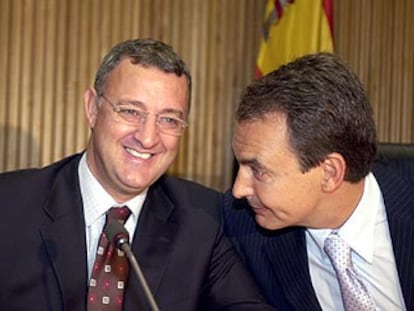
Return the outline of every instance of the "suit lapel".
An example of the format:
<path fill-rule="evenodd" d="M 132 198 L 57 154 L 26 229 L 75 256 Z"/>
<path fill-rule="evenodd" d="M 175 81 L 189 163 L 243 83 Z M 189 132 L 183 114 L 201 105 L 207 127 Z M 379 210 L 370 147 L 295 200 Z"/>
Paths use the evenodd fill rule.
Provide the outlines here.
<path fill-rule="evenodd" d="M 407 309 L 408 310 L 414 309 L 414 297 L 413 293 L 414 287 L 414 266 L 413 262 L 414 256 L 414 196 L 413 189 L 408 186 L 408 184 L 397 177 L 392 172 L 382 168 L 378 167 L 373 171 L 379 183 L 384 199 L 393 247 L 395 258 L 401 286 Z"/>
<path fill-rule="evenodd" d="M 178 227 L 177 223 L 171 220 L 170 216 L 174 209 L 174 206 L 161 185 L 163 181 L 160 181 L 149 189 L 148 195 L 143 207 L 132 245 L 132 249 L 135 255 L 150 288 L 155 297 L 158 290 L 163 276 L 171 256 L 172 245 L 175 238 Z M 126 310 L 132 310 L 138 306 L 148 306 L 147 301 L 142 291 L 142 287 L 138 282 L 137 276 L 131 270 L 128 286 L 129 289 L 126 294 Z"/>
<path fill-rule="evenodd" d="M 304 230 L 299 228 L 288 228 L 282 230 L 277 238 L 269 239 L 264 248 L 266 252 L 275 274 L 278 279 L 277 283 L 281 285 L 286 298 L 295 310 L 321 310 L 320 306 L 313 288 L 310 277 L 307 260 L 306 244 Z"/>
<path fill-rule="evenodd" d="M 60 288 L 62 300 L 69 303 L 63 309 L 79 310 L 84 308 L 87 289 L 87 280 L 85 226 L 83 215 L 77 169 L 80 157 L 78 157 L 61 168 L 57 173 L 50 197 L 44 208 L 45 212 L 51 218 L 51 222 L 41 229 L 41 235 Z"/>

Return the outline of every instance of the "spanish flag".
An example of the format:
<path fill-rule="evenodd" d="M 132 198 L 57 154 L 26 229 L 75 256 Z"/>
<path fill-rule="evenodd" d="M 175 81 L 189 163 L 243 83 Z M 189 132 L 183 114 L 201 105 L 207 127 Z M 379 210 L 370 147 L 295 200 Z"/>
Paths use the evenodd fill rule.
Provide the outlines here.
<path fill-rule="evenodd" d="M 258 56 L 256 70 L 256 77 L 260 77 L 288 62 L 303 55 L 322 51 L 333 52 L 333 0 L 268 0 L 265 11 L 265 15 L 263 29 L 263 35 Z"/>

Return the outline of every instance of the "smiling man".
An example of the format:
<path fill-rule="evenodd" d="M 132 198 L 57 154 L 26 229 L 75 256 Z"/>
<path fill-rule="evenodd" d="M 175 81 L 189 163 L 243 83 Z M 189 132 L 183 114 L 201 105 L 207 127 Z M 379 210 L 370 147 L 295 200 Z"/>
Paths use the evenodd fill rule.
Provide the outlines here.
<path fill-rule="evenodd" d="M 242 264 L 231 243 L 224 235 L 221 218 L 222 194 L 192 182 L 164 175 L 177 156 L 181 135 L 185 132 L 190 107 L 191 77 L 187 66 L 168 45 L 152 39 L 139 39 L 122 42 L 115 46 L 103 60 L 97 72 L 95 84 L 84 93 L 84 104 L 91 135 L 85 152 L 68 157 L 45 168 L 11 172 L 0 175 L 0 199 L 4 207 L 0 225 L 6 237 L 1 244 L 4 250 L 0 254 L 0 310 L 90 310 L 149 310 L 151 291 L 155 302 L 161 310 L 268 310 L 254 283 Z M 104 233 L 115 221 L 124 224 L 131 241 L 131 248 L 140 265 L 149 287 L 150 297 L 131 270 L 123 252 L 115 249 Z"/>

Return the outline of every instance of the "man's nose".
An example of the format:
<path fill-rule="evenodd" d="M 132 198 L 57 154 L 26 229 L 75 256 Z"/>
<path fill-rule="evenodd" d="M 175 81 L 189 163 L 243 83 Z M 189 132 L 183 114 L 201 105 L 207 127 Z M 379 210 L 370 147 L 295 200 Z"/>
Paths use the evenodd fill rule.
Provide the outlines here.
<path fill-rule="evenodd" d="M 232 192 L 233 196 L 237 198 L 243 198 L 249 196 L 253 194 L 253 191 L 251 186 L 251 182 L 249 176 L 239 168 L 236 178 L 233 185 Z"/>
<path fill-rule="evenodd" d="M 159 137 L 160 131 L 157 124 L 156 116 L 152 115 L 147 115 L 142 121 L 135 134 L 135 136 L 141 143 L 143 147 L 151 147 L 157 143 L 158 143 L 160 136 Z"/>

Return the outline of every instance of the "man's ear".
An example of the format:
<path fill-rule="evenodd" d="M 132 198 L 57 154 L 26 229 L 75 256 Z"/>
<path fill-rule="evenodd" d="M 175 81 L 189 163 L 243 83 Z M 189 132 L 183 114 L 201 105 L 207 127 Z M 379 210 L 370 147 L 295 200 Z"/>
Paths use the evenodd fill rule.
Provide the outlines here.
<path fill-rule="evenodd" d="M 342 155 L 335 152 L 336 153 L 331 153 L 327 155 L 325 159 L 321 165 L 323 176 L 321 185 L 322 191 L 327 192 L 333 192 L 341 186 L 344 181 L 344 178 L 346 170 L 346 162 Z"/>
<path fill-rule="evenodd" d="M 84 96 L 84 106 L 86 117 L 87 118 L 90 129 L 93 129 L 97 118 L 98 110 L 97 94 L 94 88 L 90 87 L 85 91 Z"/>

